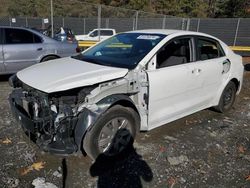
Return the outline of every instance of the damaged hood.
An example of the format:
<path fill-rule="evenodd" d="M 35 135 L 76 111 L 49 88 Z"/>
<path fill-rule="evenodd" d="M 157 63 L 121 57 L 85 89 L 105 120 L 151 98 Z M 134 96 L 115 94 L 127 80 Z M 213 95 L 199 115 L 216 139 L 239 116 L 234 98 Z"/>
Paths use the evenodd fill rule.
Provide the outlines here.
<path fill-rule="evenodd" d="M 79 87 L 87 86 L 114 79 L 124 77 L 127 73 L 129 69 L 122 68 L 118 68 L 100 65 L 78 60 L 68 57 L 66 58 L 63 58 L 41 63 L 27 68 L 17 73 L 17 76 L 21 81 L 30 86 L 44 92 L 49 93 L 71 89 Z"/>

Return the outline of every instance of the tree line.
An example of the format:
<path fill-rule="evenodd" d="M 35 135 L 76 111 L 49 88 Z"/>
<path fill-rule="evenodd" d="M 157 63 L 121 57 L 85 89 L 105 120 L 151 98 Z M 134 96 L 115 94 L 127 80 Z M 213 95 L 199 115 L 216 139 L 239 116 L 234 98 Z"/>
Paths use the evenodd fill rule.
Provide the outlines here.
<path fill-rule="evenodd" d="M 250 17 L 250 0 L 53 0 L 53 5 L 55 13 L 55 16 L 86 17 L 97 17 L 97 4 L 102 4 L 102 17 L 130 17 L 134 12 L 128 10 L 130 9 L 159 14 L 169 15 L 179 17 L 195 17 L 204 18 L 209 17 L 211 18 L 228 17 L 232 18 L 237 17 Z M 50 14 L 50 0 L 0 0 L 0 16 L 18 16 L 41 17 L 48 17 Z M 118 7 L 120 8 L 113 8 Z"/>

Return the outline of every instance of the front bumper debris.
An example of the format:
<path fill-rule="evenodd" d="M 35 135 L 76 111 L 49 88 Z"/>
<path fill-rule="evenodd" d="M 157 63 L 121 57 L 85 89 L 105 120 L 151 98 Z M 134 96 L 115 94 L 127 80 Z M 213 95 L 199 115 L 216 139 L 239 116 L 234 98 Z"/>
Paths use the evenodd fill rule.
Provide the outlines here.
<path fill-rule="evenodd" d="M 53 112 L 48 104 L 46 104 L 46 97 L 42 96 L 29 96 L 20 88 L 15 88 L 9 97 L 9 101 L 12 112 L 15 118 L 21 126 L 26 134 L 34 142 L 43 150 L 51 153 L 63 155 L 73 153 L 77 151 L 78 147 L 74 140 L 74 129 L 77 123 L 78 117 L 71 116 L 67 116 L 61 119 L 55 125 L 55 112 Z"/>

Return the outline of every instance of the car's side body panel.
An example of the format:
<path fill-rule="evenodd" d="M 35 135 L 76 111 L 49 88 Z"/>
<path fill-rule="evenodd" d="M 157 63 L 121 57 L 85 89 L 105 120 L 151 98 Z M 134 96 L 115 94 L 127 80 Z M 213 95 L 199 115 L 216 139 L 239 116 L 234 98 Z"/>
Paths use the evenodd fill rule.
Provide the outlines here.
<path fill-rule="evenodd" d="M 42 56 L 42 44 L 5 44 L 3 45 L 4 61 L 6 72 L 16 72 L 27 67 L 37 63 L 39 62 L 39 57 Z"/>

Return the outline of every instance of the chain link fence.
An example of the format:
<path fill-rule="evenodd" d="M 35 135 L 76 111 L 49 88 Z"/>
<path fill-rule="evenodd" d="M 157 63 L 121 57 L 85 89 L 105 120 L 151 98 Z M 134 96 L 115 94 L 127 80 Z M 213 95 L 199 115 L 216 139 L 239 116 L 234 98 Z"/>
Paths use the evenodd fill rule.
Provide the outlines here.
<path fill-rule="evenodd" d="M 215 36 L 222 40 L 230 46 L 250 46 L 250 18 L 227 18 L 213 19 L 201 18 L 203 19 L 195 18 L 181 18 L 170 16 L 122 8 L 80 2 L 78 2 L 76 10 L 72 8 L 70 4 L 66 6 L 54 3 L 53 24 L 55 28 L 66 27 L 72 29 L 75 34 L 86 34 L 90 31 L 96 28 L 111 28 L 116 29 L 117 32 L 121 32 L 133 30 L 148 29 L 174 29 L 196 31 L 207 33 Z M 10 16 L 0 17 L 0 26 L 17 26 L 44 29 L 51 25 L 51 15 L 44 16 L 43 18 L 31 17 L 27 16 Z"/>

